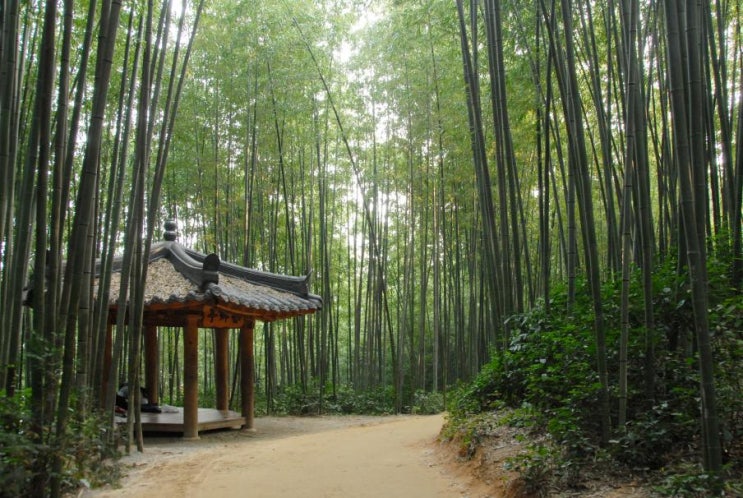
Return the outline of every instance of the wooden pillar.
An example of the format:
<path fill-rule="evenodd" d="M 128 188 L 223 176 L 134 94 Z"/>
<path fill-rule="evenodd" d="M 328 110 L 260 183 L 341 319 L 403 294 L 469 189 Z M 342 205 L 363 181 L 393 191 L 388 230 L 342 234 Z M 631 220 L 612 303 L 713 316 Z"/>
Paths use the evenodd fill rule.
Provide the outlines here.
<path fill-rule="evenodd" d="M 215 352 L 216 400 L 217 410 L 226 411 L 229 407 L 229 362 L 228 357 L 229 329 L 223 328 L 214 328 L 216 352 Z"/>
<path fill-rule="evenodd" d="M 242 415 L 245 419 L 245 424 L 242 430 L 254 430 L 254 361 L 253 338 L 254 327 L 255 321 L 251 319 L 246 319 L 240 331 L 240 350 L 241 384 Z"/>
<path fill-rule="evenodd" d="M 113 343 L 112 334 L 113 324 L 109 321 L 107 324 L 106 330 L 105 343 L 103 355 L 101 391 L 100 402 L 101 408 L 105 409 L 106 400 L 108 393 L 110 370 L 112 359 L 112 353 Z"/>
<path fill-rule="evenodd" d="M 184 431 L 183 435 L 184 439 L 198 439 L 198 327 L 199 315 L 188 315 L 184 333 Z"/>
<path fill-rule="evenodd" d="M 156 326 L 148 325 L 145 329 L 144 345 L 145 349 L 145 386 L 149 394 L 148 402 L 152 404 L 159 404 L 159 357 L 158 334 L 158 330 Z"/>

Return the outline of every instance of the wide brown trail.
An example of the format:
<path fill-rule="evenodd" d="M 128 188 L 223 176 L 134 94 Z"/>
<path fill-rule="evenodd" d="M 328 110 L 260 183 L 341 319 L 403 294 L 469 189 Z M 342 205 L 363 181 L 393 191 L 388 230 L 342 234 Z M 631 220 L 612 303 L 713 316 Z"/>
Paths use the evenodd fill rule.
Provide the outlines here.
<path fill-rule="evenodd" d="M 468 483 L 447 468 L 436 455 L 436 440 L 445 419 L 442 415 L 428 416 L 352 417 L 269 417 L 256 419 L 256 430 L 254 434 L 232 431 L 204 435 L 199 441 L 190 442 L 174 438 L 146 440 L 144 454 L 134 454 L 123 459 L 127 474 L 119 489 L 88 490 L 83 496 L 92 497 L 249 497 L 272 498 L 287 497 L 326 498 L 401 497 L 476 497 L 488 496 L 467 487 Z"/>

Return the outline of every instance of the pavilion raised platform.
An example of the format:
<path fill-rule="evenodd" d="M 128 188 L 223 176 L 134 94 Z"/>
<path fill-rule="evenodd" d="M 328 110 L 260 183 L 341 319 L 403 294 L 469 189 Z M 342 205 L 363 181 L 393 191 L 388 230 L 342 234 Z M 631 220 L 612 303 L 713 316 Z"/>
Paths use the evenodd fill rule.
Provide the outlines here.
<path fill-rule="evenodd" d="M 168 407 L 168 410 L 161 413 L 157 413 L 145 412 L 141 413 L 142 429 L 144 433 L 156 433 L 160 432 L 177 433 L 184 433 L 184 411 L 182 407 Z M 238 413 L 230 410 L 225 411 L 205 408 L 198 408 L 198 423 L 197 428 L 198 432 L 212 430 L 230 428 L 238 429 L 246 424 L 246 418 L 242 416 Z M 121 423 L 126 423 L 126 417 L 117 417 L 117 421 Z"/>

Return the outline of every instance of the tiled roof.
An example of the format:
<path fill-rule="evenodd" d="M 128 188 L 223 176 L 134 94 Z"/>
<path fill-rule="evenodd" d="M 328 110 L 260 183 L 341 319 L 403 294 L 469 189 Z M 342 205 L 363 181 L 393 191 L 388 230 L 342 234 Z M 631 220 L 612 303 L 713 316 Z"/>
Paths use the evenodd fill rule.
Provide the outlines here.
<path fill-rule="evenodd" d="M 295 277 L 254 270 L 219 261 L 215 254 L 205 255 L 185 248 L 174 240 L 155 244 L 151 250 L 144 301 L 145 307 L 156 305 L 176 305 L 196 303 L 228 305 L 246 314 L 265 315 L 287 317 L 315 312 L 322 308 L 322 298 L 308 292 L 308 277 Z M 118 299 L 121 267 L 118 260 L 114 265 L 110 289 L 109 304 L 115 306 Z"/>

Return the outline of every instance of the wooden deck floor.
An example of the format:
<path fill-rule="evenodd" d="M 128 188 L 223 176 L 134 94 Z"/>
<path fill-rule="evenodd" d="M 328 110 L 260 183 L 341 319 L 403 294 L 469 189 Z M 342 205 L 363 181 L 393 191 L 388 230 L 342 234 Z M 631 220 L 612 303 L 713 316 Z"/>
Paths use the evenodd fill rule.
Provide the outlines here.
<path fill-rule="evenodd" d="M 144 412 L 141 414 L 143 433 L 163 432 L 184 433 L 184 416 L 182 407 L 168 407 L 164 413 L 152 413 Z M 233 411 L 222 411 L 214 409 L 202 408 L 198 408 L 198 432 L 217 429 L 230 428 L 239 428 L 245 424 L 245 418 L 238 413 Z M 126 421 L 126 417 L 116 418 L 122 423 Z M 166 411 L 170 409 L 178 410 L 173 412 Z"/>

